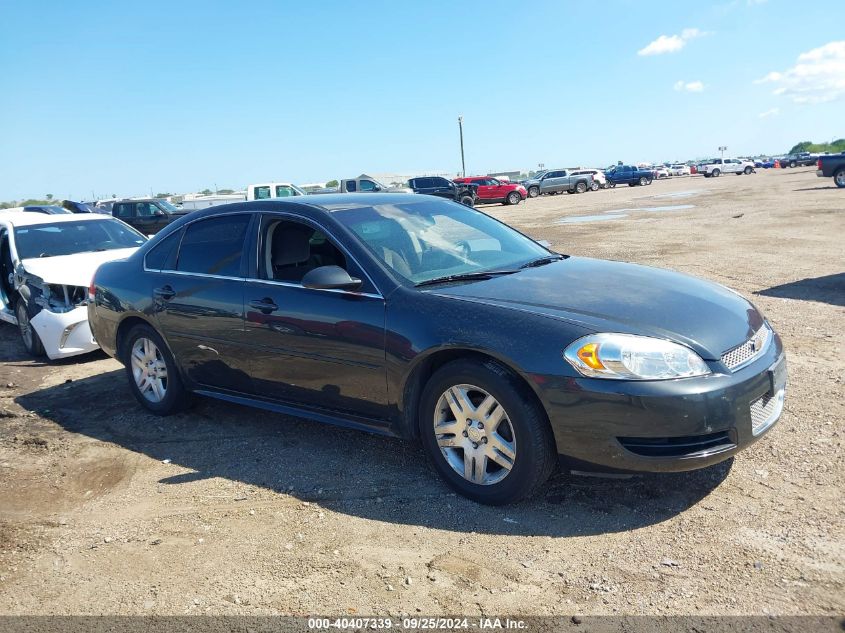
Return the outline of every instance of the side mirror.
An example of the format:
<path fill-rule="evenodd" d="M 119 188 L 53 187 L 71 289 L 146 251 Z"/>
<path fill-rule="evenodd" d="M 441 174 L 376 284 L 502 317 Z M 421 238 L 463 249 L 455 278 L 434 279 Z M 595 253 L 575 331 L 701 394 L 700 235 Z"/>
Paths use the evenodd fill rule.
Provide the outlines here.
<path fill-rule="evenodd" d="M 345 269 L 335 265 L 328 265 L 315 268 L 305 274 L 301 282 L 304 287 L 315 289 L 357 290 L 362 284 L 362 280 L 351 277 Z"/>
<path fill-rule="evenodd" d="M 154 216 L 164 216 L 165 214 L 165 212 L 164 211 L 160 209 L 156 209 L 154 212 Z"/>

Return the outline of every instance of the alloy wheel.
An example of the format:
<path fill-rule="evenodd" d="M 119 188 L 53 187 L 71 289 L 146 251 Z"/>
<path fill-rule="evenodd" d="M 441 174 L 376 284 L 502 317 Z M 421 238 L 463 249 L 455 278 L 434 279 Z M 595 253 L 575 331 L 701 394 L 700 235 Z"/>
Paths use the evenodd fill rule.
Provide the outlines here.
<path fill-rule="evenodd" d="M 166 361 L 154 341 L 144 337 L 140 337 L 134 342 L 130 356 L 132 373 L 138 390 L 144 398 L 153 403 L 160 403 L 166 395 L 168 379 Z"/>
<path fill-rule="evenodd" d="M 433 422 L 436 441 L 444 458 L 451 468 L 469 482 L 480 485 L 492 485 L 500 482 L 511 472 L 516 458 L 516 440 L 513 428 L 506 411 L 496 399 L 485 390 L 473 385 L 459 384 L 449 388 L 440 397 L 435 408 Z"/>

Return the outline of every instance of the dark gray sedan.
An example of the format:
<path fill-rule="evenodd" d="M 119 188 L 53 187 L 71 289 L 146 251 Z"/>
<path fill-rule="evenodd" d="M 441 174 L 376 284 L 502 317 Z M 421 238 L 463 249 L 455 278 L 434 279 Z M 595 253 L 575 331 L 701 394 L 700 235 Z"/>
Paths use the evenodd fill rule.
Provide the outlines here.
<path fill-rule="evenodd" d="M 405 438 L 417 438 L 445 481 L 462 494 L 488 504 L 510 503 L 536 492 L 562 459 L 569 469 L 619 472 L 691 470 L 722 462 L 761 437 L 779 419 L 784 403 L 786 363 L 781 340 L 757 309 L 739 294 L 717 284 L 661 269 L 557 254 L 476 209 L 433 197 L 381 193 L 325 196 L 233 204 L 196 212 L 173 222 L 126 260 L 101 265 L 92 284 L 88 318 L 98 344 L 125 365 L 129 386 L 139 403 L 162 416 L 186 407 L 194 394 Z"/>

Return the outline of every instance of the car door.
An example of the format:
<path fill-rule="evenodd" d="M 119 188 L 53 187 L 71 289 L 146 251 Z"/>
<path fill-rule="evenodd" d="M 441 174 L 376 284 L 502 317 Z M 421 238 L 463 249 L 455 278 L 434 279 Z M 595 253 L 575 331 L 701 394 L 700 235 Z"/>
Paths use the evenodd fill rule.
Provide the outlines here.
<path fill-rule="evenodd" d="M 473 181 L 471 182 L 478 185 L 478 198 L 485 200 L 495 199 L 496 195 L 495 188 L 492 183 L 492 179 L 480 178 L 471 180 Z"/>
<path fill-rule="evenodd" d="M 441 177 L 430 177 L 431 188 L 430 193 L 441 197 L 450 198 L 454 198 L 454 191 L 449 181 Z"/>
<path fill-rule="evenodd" d="M 160 218 L 156 214 L 157 208 L 152 202 L 134 202 L 134 224 L 135 228 L 146 235 L 153 235 L 159 231 Z"/>
<path fill-rule="evenodd" d="M 250 349 L 250 371 L 257 394 L 262 397 L 381 420 L 387 419 L 387 398 L 385 356 L 385 301 L 359 265 L 324 228 L 298 215 L 268 213 L 262 217 L 259 234 L 258 256 L 245 289 L 246 335 Z M 339 265 L 364 283 L 357 291 L 313 289 L 302 286 L 302 277 L 317 266 Z"/>
<path fill-rule="evenodd" d="M 157 274 L 153 290 L 154 319 L 185 375 L 197 385 L 244 393 L 252 393 L 247 352 L 244 348 L 244 283 L 247 261 L 245 256 L 252 215 L 243 213 L 213 216 L 192 222 L 181 232 L 166 239 L 179 239 L 178 253 L 174 261 Z"/>
<path fill-rule="evenodd" d="M 422 177 L 415 179 L 414 184 L 415 186 L 413 187 L 417 193 L 424 194 L 433 194 L 432 179 L 427 177 Z"/>

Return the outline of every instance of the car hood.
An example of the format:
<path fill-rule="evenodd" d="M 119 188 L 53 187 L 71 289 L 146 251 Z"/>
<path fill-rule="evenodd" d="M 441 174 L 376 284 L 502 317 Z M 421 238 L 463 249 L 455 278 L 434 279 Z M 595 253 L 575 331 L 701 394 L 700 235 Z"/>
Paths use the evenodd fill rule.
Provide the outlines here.
<path fill-rule="evenodd" d="M 21 262 L 26 272 L 42 279 L 45 283 L 61 285 L 89 286 L 98 267 L 103 263 L 128 257 L 137 250 L 136 246 L 131 248 L 119 249 L 97 252 L 79 253 L 71 255 L 26 259 Z"/>
<path fill-rule="evenodd" d="M 487 280 L 438 288 L 435 293 L 453 298 L 481 302 L 534 313 L 571 322 L 597 332 L 617 332 L 652 336 L 672 340 L 689 346 L 706 359 L 715 360 L 725 351 L 746 341 L 763 323 L 763 317 L 750 302 L 724 286 L 672 271 L 625 263 L 585 258 L 572 257 L 550 264 Z"/>

